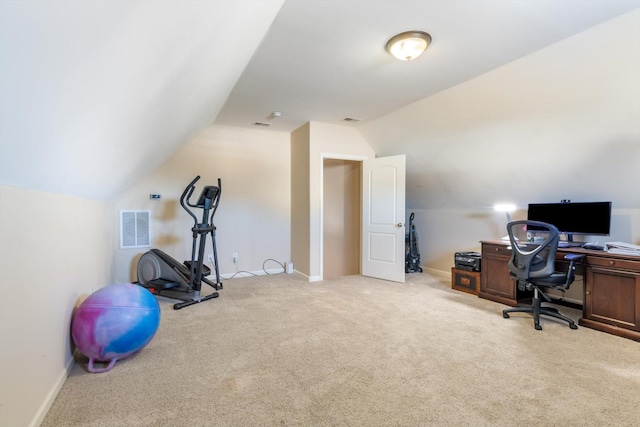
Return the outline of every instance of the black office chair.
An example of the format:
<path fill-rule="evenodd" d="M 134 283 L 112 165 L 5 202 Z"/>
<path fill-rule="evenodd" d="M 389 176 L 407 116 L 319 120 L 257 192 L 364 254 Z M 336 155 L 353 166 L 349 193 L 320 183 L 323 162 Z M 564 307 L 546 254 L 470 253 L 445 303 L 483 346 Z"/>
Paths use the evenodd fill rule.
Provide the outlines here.
<path fill-rule="evenodd" d="M 518 312 L 532 313 L 535 329 L 541 330 L 540 321 L 540 315 L 550 316 L 568 322 L 571 329 L 578 329 L 574 321 L 568 317 L 561 314 L 553 307 L 542 306 L 542 297 L 548 302 L 552 301 L 541 289 L 546 288 L 564 291 L 568 290 L 575 278 L 574 270 L 576 261 L 584 257 L 584 255 L 574 254 L 567 254 L 564 258 L 570 262 L 567 272 L 555 272 L 555 261 L 559 238 L 559 230 L 553 225 L 537 221 L 519 220 L 510 222 L 507 226 L 508 235 L 511 243 L 512 253 L 508 266 L 511 276 L 515 279 L 520 290 L 533 290 L 533 298 L 531 306 L 521 306 L 503 310 L 503 318 L 509 318 L 509 313 Z M 515 236 L 516 231 L 530 225 L 546 231 L 545 239 L 540 243 L 519 246 Z"/>

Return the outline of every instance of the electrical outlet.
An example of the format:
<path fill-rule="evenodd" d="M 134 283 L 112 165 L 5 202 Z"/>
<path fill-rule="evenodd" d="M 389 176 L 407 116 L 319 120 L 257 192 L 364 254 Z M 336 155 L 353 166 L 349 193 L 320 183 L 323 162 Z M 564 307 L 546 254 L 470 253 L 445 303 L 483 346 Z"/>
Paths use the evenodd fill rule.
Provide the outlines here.
<path fill-rule="evenodd" d="M 233 253 L 233 263 L 237 263 L 238 258 L 238 254 L 237 253 Z"/>
<path fill-rule="evenodd" d="M 208 261 L 213 264 L 213 254 L 208 254 Z"/>

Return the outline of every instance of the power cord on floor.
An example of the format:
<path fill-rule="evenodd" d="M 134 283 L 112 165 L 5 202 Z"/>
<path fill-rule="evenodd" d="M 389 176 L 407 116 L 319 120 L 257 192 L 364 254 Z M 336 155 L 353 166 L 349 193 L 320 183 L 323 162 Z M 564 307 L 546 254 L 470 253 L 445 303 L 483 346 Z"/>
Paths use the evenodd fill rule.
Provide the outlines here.
<path fill-rule="evenodd" d="M 231 276 L 225 279 L 227 280 L 232 279 L 237 275 L 241 273 L 245 273 L 254 276 L 258 276 L 258 275 L 252 272 L 241 270 L 239 270 Z"/>
<path fill-rule="evenodd" d="M 278 261 L 274 259 L 269 258 L 264 261 L 262 267 L 265 274 L 270 275 L 274 275 L 283 274 L 285 271 L 286 270 L 284 264 L 283 264 Z M 275 273 L 270 273 L 265 269 L 265 265 L 268 261 L 272 261 L 278 264 L 283 270 L 283 272 Z"/>
<path fill-rule="evenodd" d="M 286 269 L 283 263 L 271 258 L 268 258 L 263 262 L 262 267 L 263 270 L 266 275 L 275 275 L 284 274 Z M 267 262 L 268 262 L 271 261 L 277 263 L 283 270 L 282 272 L 274 273 L 270 273 L 266 270 L 265 266 Z M 250 274 L 248 275 L 254 276 L 258 276 L 258 274 L 249 271 L 241 270 L 240 271 L 236 271 L 233 275 L 225 279 L 227 280 L 232 279 L 237 275 L 241 273 Z"/>

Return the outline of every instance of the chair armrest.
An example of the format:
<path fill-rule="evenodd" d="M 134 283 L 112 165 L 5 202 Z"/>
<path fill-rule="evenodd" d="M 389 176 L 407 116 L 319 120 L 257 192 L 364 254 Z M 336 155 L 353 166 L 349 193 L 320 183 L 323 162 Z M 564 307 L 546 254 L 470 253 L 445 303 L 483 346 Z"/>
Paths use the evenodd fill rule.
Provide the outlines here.
<path fill-rule="evenodd" d="M 584 258 L 586 256 L 583 254 L 566 254 L 564 257 L 564 259 L 574 262 Z"/>
<path fill-rule="evenodd" d="M 574 271 L 576 262 L 585 258 L 585 254 L 567 254 L 563 257 L 570 262 L 567 273 L 566 281 L 564 285 L 564 289 L 568 289 L 573 282 L 575 277 Z"/>

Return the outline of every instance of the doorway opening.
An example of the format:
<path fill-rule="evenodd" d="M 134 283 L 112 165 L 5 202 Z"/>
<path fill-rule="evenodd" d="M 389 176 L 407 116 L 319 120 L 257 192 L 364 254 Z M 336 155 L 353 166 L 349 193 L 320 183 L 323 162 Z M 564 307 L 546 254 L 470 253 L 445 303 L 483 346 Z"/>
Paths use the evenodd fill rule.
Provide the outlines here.
<path fill-rule="evenodd" d="M 362 192 L 361 185 L 362 161 L 328 158 L 324 158 L 323 163 L 322 229 L 322 271 L 323 279 L 361 274 L 361 220 L 362 216 L 361 203 Z"/>

